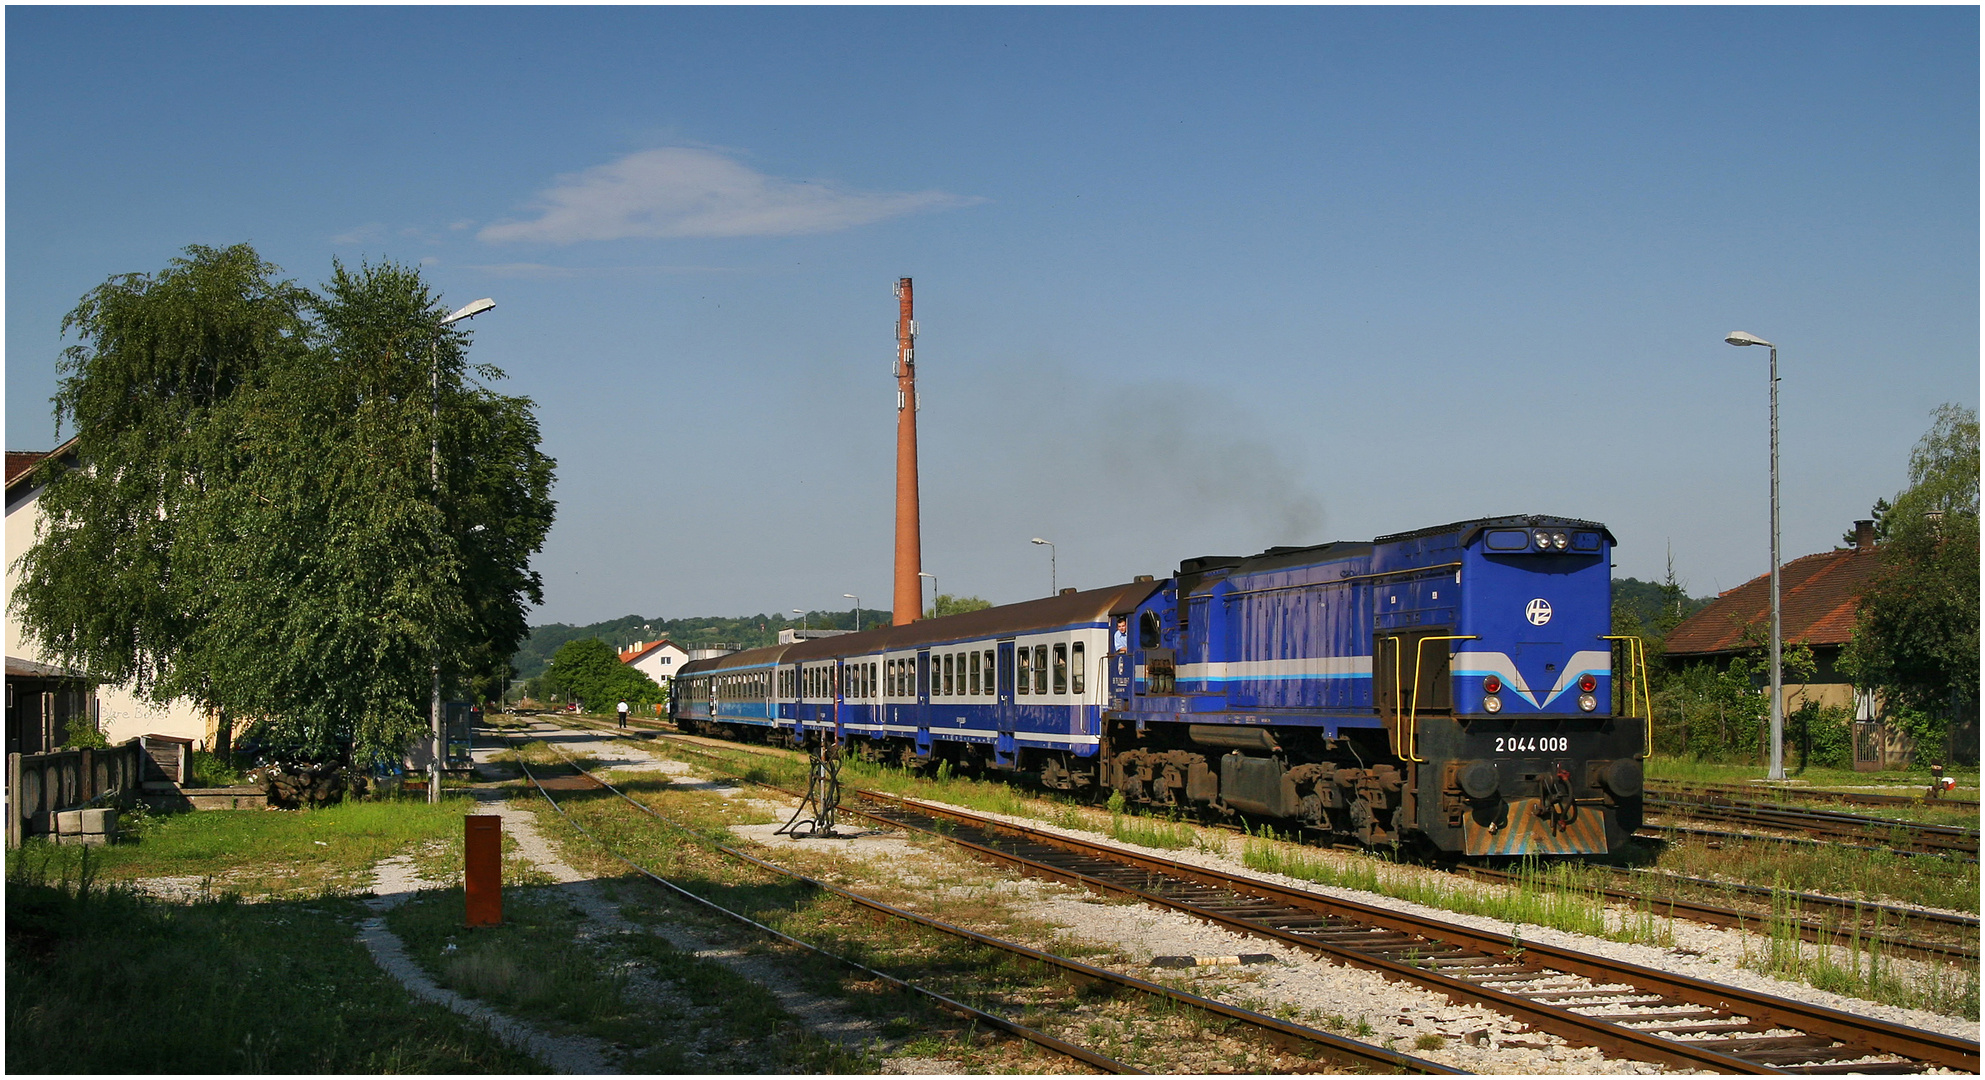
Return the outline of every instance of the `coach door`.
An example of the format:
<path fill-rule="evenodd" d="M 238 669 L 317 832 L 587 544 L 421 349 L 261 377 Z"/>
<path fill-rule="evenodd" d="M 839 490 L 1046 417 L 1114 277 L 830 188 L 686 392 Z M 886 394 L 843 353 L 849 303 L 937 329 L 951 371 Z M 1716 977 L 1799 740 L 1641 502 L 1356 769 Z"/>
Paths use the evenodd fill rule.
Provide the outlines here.
<path fill-rule="evenodd" d="M 930 733 L 930 654 L 928 650 L 921 650 L 916 654 L 914 722 L 917 728 L 917 752 L 921 755 L 928 755 L 932 748 Z"/>
<path fill-rule="evenodd" d="M 1015 705 L 1015 642 L 1009 640 L 997 643 L 996 666 L 997 673 L 996 686 L 997 695 L 994 717 L 996 735 L 995 750 L 995 764 L 1010 768 L 1018 765 L 1017 749 L 1014 738 L 1019 713 Z"/>

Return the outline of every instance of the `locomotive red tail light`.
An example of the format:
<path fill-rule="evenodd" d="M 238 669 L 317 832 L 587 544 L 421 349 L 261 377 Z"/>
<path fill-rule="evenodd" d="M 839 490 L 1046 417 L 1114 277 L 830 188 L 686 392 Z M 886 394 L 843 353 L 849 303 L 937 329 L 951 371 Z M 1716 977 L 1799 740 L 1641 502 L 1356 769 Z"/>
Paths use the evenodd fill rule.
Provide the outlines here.
<path fill-rule="evenodd" d="M 1585 673 L 1579 678 L 1578 685 L 1579 690 L 1583 693 L 1593 693 L 1596 688 L 1596 679 L 1591 673 Z"/>
<path fill-rule="evenodd" d="M 1486 694 L 1497 694 L 1503 688 L 1499 677 L 1492 675 L 1488 675 L 1483 682 L 1483 689 Z"/>

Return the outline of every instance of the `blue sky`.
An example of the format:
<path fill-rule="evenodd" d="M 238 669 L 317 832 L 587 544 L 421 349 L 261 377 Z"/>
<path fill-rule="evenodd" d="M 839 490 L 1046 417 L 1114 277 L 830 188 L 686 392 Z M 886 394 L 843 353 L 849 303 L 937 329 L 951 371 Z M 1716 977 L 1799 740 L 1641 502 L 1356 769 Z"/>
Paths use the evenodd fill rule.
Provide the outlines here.
<path fill-rule="evenodd" d="M 7 11 L 6 447 L 47 448 L 60 317 L 108 275 L 159 269 L 186 245 L 249 242 L 302 283 L 321 283 L 333 259 L 417 262 L 451 305 L 491 295 L 472 353 L 534 399 L 560 476 L 539 621 L 743 613 L 890 604 L 894 419 L 892 282 L 914 277 L 919 321 L 925 565 L 944 590 L 1008 602 L 1047 592 L 1044 536 L 1057 542 L 1061 584 L 1096 588 L 1197 555 L 1374 535 L 1476 516 L 1542 511 L 1606 521 L 1619 539 L 1616 574 L 1658 578 L 1669 550 L 1693 593 L 1730 588 L 1767 569 L 1767 388 L 1765 352 L 1721 343 L 1736 328 L 1780 343 L 1784 544 L 1788 556 L 1825 549 L 1906 477 L 1906 455 L 1940 402 L 1979 403 L 1979 17 L 1976 8 L 1107 9 L 11 8 Z"/>

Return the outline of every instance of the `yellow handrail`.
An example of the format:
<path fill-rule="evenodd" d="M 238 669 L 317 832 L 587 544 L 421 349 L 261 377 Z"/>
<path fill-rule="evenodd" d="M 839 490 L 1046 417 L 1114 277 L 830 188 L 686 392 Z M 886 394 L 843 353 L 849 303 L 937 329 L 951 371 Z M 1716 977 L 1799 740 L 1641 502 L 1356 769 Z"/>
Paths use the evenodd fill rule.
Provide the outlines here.
<path fill-rule="evenodd" d="M 1628 683 L 1626 695 L 1628 719 L 1643 719 L 1643 749 L 1638 756 L 1645 758 L 1651 748 L 1652 722 L 1651 693 L 1646 672 L 1644 641 L 1636 635 L 1600 635 L 1603 640 L 1629 642 L 1628 657 Z M 1636 705 L 1645 705 L 1645 709 L 1638 718 L 1634 714 Z"/>
<path fill-rule="evenodd" d="M 1403 685 L 1400 680 L 1401 666 L 1398 643 L 1402 639 L 1397 635 L 1389 635 L 1386 639 L 1394 642 L 1395 678 L 1395 727 L 1400 728 L 1395 743 L 1401 759 L 1422 764 L 1425 759 L 1415 756 L 1417 748 L 1417 703 L 1421 671 L 1424 661 L 1424 644 L 1433 641 L 1477 640 L 1480 635 L 1459 635 L 1427 636 L 1417 639 L 1414 687 L 1409 710 L 1402 719 L 1398 705 L 1405 697 Z"/>

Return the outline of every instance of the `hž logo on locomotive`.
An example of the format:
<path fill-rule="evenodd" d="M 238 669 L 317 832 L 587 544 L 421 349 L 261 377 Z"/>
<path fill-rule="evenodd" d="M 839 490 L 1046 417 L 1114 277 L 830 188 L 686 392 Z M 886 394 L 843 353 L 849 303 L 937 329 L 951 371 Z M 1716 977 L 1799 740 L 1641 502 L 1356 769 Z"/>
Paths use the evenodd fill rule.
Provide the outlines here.
<path fill-rule="evenodd" d="M 1552 609 L 1550 603 L 1545 598 L 1534 598 L 1527 604 L 1525 611 L 1526 617 L 1531 624 L 1541 626 L 1548 624 L 1552 616 Z"/>

